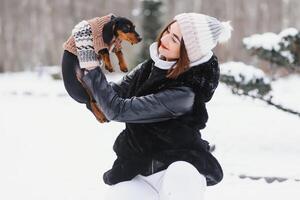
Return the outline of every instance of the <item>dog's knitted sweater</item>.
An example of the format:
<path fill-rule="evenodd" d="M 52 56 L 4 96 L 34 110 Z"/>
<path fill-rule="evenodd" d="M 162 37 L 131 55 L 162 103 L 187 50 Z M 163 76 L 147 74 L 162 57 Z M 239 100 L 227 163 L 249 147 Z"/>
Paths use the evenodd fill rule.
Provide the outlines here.
<path fill-rule="evenodd" d="M 100 50 L 106 48 L 107 48 L 109 51 L 114 44 L 113 52 L 121 50 L 121 40 L 114 37 L 110 45 L 108 45 L 103 41 L 102 32 L 104 25 L 109 22 L 113 14 L 112 13 L 102 17 L 96 17 L 92 19 L 88 20 L 84 20 L 80 22 L 76 25 L 72 31 L 72 35 L 68 39 L 63 45 L 63 48 L 77 56 L 80 63 L 80 68 L 89 68 L 99 66 L 99 59 L 102 59 L 98 54 Z"/>

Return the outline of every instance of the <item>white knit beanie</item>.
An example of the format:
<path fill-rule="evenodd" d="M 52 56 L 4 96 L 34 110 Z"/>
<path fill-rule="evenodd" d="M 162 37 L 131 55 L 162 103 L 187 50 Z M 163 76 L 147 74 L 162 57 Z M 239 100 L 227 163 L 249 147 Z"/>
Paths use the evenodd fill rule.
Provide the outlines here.
<path fill-rule="evenodd" d="M 174 19 L 178 22 L 183 38 L 187 52 L 190 62 L 193 62 L 203 57 L 216 46 L 218 42 L 221 43 L 225 42 L 231 38 L 231 32 L 233 29 L 230 24 L 230 21 L 225 22 L 221 22 L 217 19 L 213 17 L 207 15 L 196 13 L 182 13 L 175 16 Z"/>

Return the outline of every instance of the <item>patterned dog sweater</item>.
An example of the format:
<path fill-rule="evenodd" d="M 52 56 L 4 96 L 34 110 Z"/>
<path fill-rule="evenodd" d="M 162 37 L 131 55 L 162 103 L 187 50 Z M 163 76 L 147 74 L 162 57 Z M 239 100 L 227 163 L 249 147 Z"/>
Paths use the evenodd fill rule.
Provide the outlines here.
<path fill-rule="evenodd" d="M 106 48 L 110 50 L 113 45 L 114 47 L 112 51 L 115 52 L 121 50 L 122 48 L 120 39 L 114 37 L 110 45 L 107 45 L 103 40 L 102 31 L 105 24 L 109 22 L 113 13 L 102 17 L 96 17 L 92 19 L 88 20 L 83 20 L 76 25 L 72 30 L 72 34 L 67 41 L 63 44 L 63 48 L 77 56 L 80 63 L 80 68 L 90 68 L 101 65 L 100 64 L 101 57 L 99 55 L 99 50 Z"/>

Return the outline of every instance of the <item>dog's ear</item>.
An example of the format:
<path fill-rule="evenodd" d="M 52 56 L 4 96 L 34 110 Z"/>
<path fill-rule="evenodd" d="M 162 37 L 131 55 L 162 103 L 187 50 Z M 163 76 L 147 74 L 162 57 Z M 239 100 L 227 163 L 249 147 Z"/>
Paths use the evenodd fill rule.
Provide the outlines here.
<path fill-rule="evenodd" d="M 116 17 L 112 16 L 110 21 L 104 25 L 103 30 L 103 39 L 105 43 L 109 45 L 111 42 L 113 38 L 114 34 L 114 28 L 115 22 L 114 18 Z"/>
<path fill-rule="evenodd" d="M 111 20 L 114 20 L 116 17 L 117 16 L 111 15 Z"/>

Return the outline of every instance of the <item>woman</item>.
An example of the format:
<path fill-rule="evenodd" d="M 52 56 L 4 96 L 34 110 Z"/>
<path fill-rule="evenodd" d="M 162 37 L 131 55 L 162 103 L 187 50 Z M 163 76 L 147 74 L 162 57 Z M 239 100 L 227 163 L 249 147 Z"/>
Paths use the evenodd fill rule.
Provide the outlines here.
<path fill-rule="evenodd" d="M 209 143 L 201 138 L 200 130 L 205 128 L 208 116 L 205 104 L 211 99 L 218 85 L 220 73 L 217 57 L 213 54 L 212 50 L 218 43 L 227 41 L 231 35 L 232 28 L 228 22 L 220 22 L 216 18 L 196 13 L 183 13 L 175 16 L 173 21 L 164 28 L 157 40 L 150 47 L 150 58 L 141 63 L 116 83 L 107 81 L 105 76 L 99 66 L 84 68 L 85 72 L 83 80 L 92 92 L 95 99 L 102 109 L 106 117 L 110 120 L 126 123 L 126 127 L 118 136 L 113 146 L 117 156 L 111 169 L 104 173 L 103 178 L 104 182 L 111 186 L 105 198 L 109 200 L 120 199 L 147 199 L 156 200 L 203 199 L 205 188 L 218 183 L 223 179 L 223 171 L 218 161 L 209 151 Z M 65 50 L 63 61 L 71 60 L 79 66 L 81 61 Z"/>

